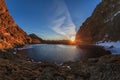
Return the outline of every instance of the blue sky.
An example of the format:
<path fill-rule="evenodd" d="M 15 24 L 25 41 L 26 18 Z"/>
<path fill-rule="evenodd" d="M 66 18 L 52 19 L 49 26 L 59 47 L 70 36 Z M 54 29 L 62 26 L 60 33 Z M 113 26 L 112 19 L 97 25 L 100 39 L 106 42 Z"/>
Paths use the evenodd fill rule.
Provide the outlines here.
<path fill-rule="evenodd" d="M 70 38 L 70 37 L 75 35 L 80 26 L 92 13 L 96 6 L 98 4 L 102 1 L 100 0 L 6 0 L 7 5 L 10 13 L 14 19 L 16 23 L 17 24 L 25 31 L 29 34 L 31 33 L 35 33 L 36 34 L 44 39 L 66 39 Z"/>

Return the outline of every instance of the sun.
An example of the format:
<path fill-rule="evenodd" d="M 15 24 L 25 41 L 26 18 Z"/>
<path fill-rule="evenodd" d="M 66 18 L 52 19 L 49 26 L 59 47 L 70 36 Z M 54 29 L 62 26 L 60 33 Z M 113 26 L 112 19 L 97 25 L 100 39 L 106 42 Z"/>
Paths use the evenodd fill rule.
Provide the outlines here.
<path fill-rule="evenodd" d="M 73 43 L 75 40 L 75 36 L 71 36 L 70 39 Z"/>

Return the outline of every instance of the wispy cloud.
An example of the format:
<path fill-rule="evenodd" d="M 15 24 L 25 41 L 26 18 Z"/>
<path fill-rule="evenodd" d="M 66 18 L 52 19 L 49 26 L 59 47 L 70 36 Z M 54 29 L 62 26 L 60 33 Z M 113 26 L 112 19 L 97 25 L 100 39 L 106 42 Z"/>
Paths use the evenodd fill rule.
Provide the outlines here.
<path fill-rule="evenodd" d="M 75 35 L 76 34 L 74 22 L 73 24 L 70 13 L 65 2 L 63 1 L 65 0 L 59 0 L 57 3 L 56 0 L 54 0 L 55 2 L 55 8 L 56 6 L 55 10 L 54 14 L 55 14 L 53 21 L 52 19 L 52 23 L 51 27 L 52 25 L 52 30 L 56 31 L 55 32 L 60 34 L 68 38 L 70 38 L 70 37 Z"/>

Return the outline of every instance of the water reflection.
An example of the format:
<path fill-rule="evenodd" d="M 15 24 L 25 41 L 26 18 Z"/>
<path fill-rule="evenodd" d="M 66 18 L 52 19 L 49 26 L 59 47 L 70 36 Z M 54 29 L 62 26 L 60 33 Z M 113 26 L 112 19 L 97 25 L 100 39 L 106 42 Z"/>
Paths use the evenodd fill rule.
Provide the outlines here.
<path fill-rule="evenodd" d="M 101 56 L 99 52 L 98 54 L 98 51 L 95 50 L 97 49 L 94 49 L 93 47 L 93 50 L 92 49 L 92 48 L 89 49 L 90 48 L 85 48 L 84 46 L 84 48 L 80 46 L 77 46 L 77 47 L 74 45 L 59 45 L 43 44 L 38 44 L 36 45 L 32 45 L 24 47 L 25 48 L 18 51 L 19 54 L 19 51 L 21 51 L 27 54 L 28 56 L 36 61 L 46 61 L 60 63 L 62 62 L 73 61 L 83 60 L 88 58 L 91 57 L 96 57 Z M 96 51 L 95 52 L 91 52 L 91 51 Z"/>

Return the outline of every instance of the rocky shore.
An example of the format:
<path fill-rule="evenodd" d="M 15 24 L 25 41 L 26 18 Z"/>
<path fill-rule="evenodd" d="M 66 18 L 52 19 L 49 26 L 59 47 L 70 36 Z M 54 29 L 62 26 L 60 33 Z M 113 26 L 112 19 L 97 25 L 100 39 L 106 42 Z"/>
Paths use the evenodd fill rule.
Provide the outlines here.
<path fill-rule="evenodd" d="M 40 39 L 34 35 L 33 34 L 30 36 L 25 32 L 15 23 L 13 19 L 10 15 L 5 3 L 5 0 L 1 0 L 0 3 L 0 50 L 0 80 L 120 80 L 120 55 L 106 55 L 99 58 L 91 58 L 87 60 L 83 61 L 71 62 L 67 62 L 62 64 L 58 64 L 46 62 L 35 62 L 31 59 L 25 55 L 21 53 L 22 54 L 16 54 L 16 53 L 12 48 L 32 43 L 40 43 Z M 103 2 L 99 4 L 92 16 L 86 20 L 86 21 L 81 27 L 76 36 L 76 41 L 77 39 L 79 43 L 84 41 L 85 42 L 95 42 L 104 39 L 103 36 L 105 36 L 105 40 L 109 40 L 108 39 L 113 41 L 120 40 L 120 36 L 119 34 L 120 30 L 119 27 L 120 15 L 118 14 L 120 7 L 119 8 L 120 0 L 102 0 Z M 113 28 L 114 26 L 115 28 L 114 33 L 116 33 L 117 34 L 110 33 L 113 32 Z M 94 49 L 98 51 L 102 54 L 101 49 L 100 51 L 96 49 Z M 78 46 L 81 48 L 82 47 L 84 50 L 84 46 Z M 51 43 L 51 41 L 47 41 L 45 42 Z M 1 50 L 3 49 L 11 49 L 9 50 Z M 92 48 L 86 47 L 90 50 Z M 111 5 L 115 6 L 111 8 L 111 6 Z M 110 7 L 106 8 L 104 8 L 108 6 L 110 6 Z M 111 19 L 113 19 L 112 23 Z M 62 41 L 65 42 L 66 44 L 66 41 Z M 108 15 L 108 16 L 105 15 L 109 14 Z M 90 27 L 90 28 L 87 27 L 91 26 Z M 94 53 L 94 51 L 91 52 Z M 101 11 L 103 12 L 98 12 Z M 108 51 L 107 54 L 109 53 Z"/>
<path fill-rule="evenodd" d="M 12 50 L 4 50 L 0 51 L 0 80 L 120 80 L 120 55 L 106 55 L 99 58 L 91 58 L 85 61 L 69 62 L 61 64 L 57 64 L 46 62 L 35 62 L 31 60 L 31 59 L 26 56 L 22 54 L 17 54 Z"/>

